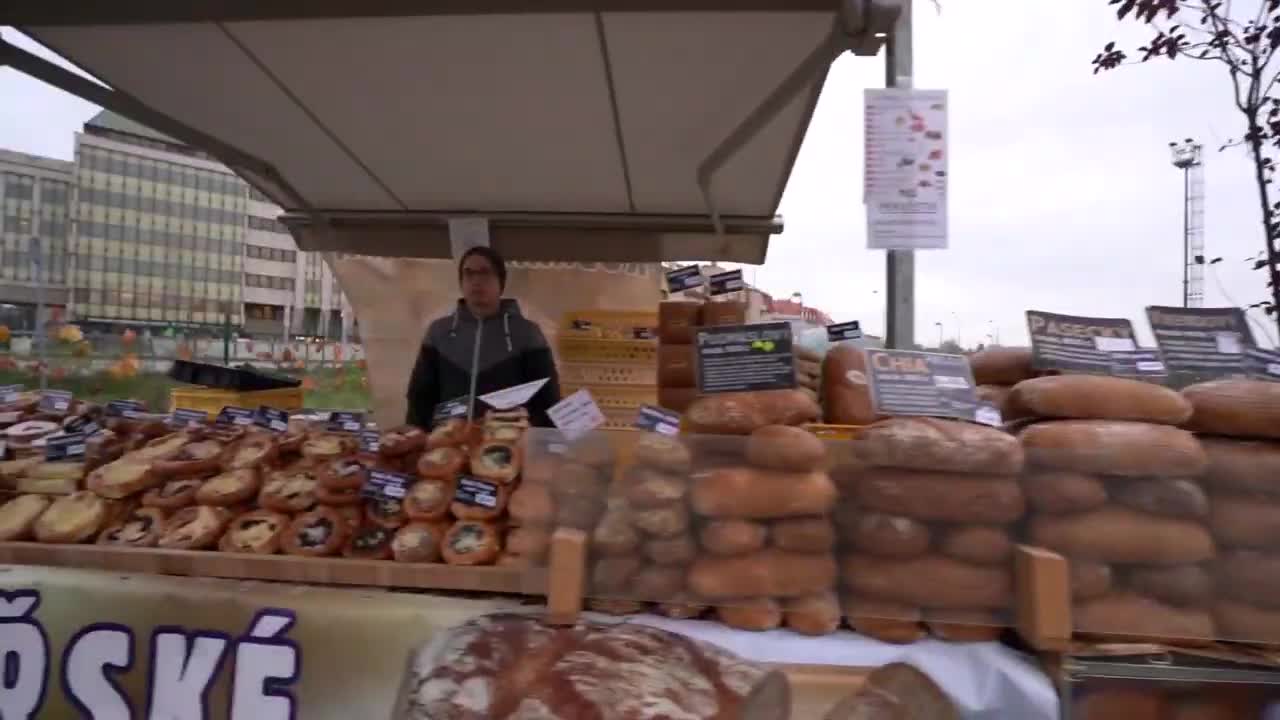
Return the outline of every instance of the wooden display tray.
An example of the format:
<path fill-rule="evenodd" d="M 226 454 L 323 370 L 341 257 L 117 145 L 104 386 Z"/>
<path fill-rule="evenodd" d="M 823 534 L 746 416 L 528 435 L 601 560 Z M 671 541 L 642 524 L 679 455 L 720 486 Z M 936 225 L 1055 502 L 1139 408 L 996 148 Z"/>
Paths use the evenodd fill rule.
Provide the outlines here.
<path fill-rule="evenodd" d="M 192 551 L 89 545 L 54 545 L 29 542 L 0 542 L 0 563 L 170 575 L 260 580 L 298 583 L 406 588 L 531 595 L 546 595 L 548 586 L 547 570 L 543 568 L 490 567 L 466 567 L 435 563 L 403 563 L 381 560 L 240 554 L 212 551 Z"/>

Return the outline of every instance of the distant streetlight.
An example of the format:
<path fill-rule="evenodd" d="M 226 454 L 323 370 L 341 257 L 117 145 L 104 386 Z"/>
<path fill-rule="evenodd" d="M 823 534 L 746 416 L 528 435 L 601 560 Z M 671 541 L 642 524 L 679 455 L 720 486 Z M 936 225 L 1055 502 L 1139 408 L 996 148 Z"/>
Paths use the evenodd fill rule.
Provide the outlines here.
<path fill-rule="evenodd" d="M 941 349 L 943 342 L 943 322 L 934 322 L 938 329 L 938 348 Z"/>

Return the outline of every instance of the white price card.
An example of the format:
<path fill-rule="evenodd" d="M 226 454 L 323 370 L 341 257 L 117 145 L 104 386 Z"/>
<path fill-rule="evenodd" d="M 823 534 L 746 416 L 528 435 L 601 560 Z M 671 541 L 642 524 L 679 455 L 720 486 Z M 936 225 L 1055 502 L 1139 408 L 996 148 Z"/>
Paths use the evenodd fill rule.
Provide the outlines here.
<path fill-rule="evenodd" d="M 1219 332 L 1215 334 L 1215 341 L 1217 352 L 1221 354 L 1238 355 L 1244 352 L 1240 333 L 1234 332 Z"/>
<path fill-rule="evenodd" d="M 1136 344 L 1132 338 L 1126 337 L 1095 336 L 1094 339 L 1096 349 L 1103 352 L 1130 352 L 1136 350 Z"/>
<path fill-rule="evenodd" d="M 975 412 L 975 420 L 980 423 L 991 426 L 998 427 L 1003 424 L 1002 414 L 996 407 L 989 405 L 980 405 Z"/>
<path fill-rule="evenodd" d="M 572 441 L 603 425 L 606 419 L 587 389 L 583 388 L 571 394 L 549 409 L 548 415 L 554 424 L 568 440 Z"/>
<path fill-rule="evenodd" d="M 480 396 L 480 400 L 498 410 L 508 410 L 525 404 L 540 389 L 548 382 L 549 377 L 507 388 Z"/>

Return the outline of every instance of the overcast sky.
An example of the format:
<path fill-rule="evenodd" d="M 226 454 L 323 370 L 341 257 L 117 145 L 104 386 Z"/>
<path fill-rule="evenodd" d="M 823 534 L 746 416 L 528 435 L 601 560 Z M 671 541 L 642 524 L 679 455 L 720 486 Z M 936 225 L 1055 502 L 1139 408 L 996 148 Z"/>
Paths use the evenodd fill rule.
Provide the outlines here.
<path fill-rule="evenodd" d="M 1229 98 L 1229 82 L 1220 65 L 1185 61 L 1152 63 L 1094 76 L 1089 61 L 1108 39 L 1137 46 L 1144 33 L 1121 30 L 1105 0 L 944 0 L 941 15 L 928 0 L 916 0 L 915 85 L 950 91 L 950 249 L 917 253 L 917 341 L 934 345 L 940 321 L 945 335 L 971 347 L 997 331 L 1005 344 L 1026 342 L 1025 309 L 1129 318 L 1145 333 L 1144 307 L 1154 304 L 1178 305 L 1181 301 L 1182 176 L 1170 163 L 1168 141 L 1192 136 L 1206 144 L 1206 256 L 1225 259 L 1206 272 L 1206 306 L 1245 305 L 1264 297 L 1263 277 L 1246 263 L 1263 245 L 1250 163 L 1240 150 L 1217 153 L 1220 142 L 1239 135 L 1242 123 Z M 844 57 L 834 65 L 781 205 L 787 231 L 773 241 L 766 264 L 746 274 L 777 297 L 801 290 L 806 302 L 842 320 L 859 319 L 876 335 L 883 331 L 884 252 L 865 250 L 865 220 L 861 199 L 863 88 L 883 86 L 883 59 Z M 0 67 L 0 147 L 70 160 L 73 134 L 97 108 Z M 5 37 L 37 50 L 7 29 Z"/>

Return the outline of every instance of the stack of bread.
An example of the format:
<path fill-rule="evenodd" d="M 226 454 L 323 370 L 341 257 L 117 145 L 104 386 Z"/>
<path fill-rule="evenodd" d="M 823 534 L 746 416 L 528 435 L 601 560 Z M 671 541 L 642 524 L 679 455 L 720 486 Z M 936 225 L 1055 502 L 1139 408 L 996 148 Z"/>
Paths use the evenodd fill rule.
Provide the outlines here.
<path fill-rule="evenodd" d="M 696 377 L 695 329 L 702 324 L 702 302 L 694 300 L 672 300 L 660 302 L 659 311 L 657 371 L 659 405 L 673 411 L 683 413 L 697 396 Z"/>
<path fill-rule="evenodd" d="M 1032 349 L 1023 347 L 991 347 L 976 352 L 969 356 L 970 362 L 979 399 L 989 403 L 1000 410 L 1006 420 L 1014 419 L 1014 413 L 1006 405 L 1006 400 L 1013 386 L 1022 381 L 1045 374 L 1032 369 Z"/>
<path fill-rule="evenodd" d="M 860 431 L 853 447 L 863 469 L 851 468 L 839 475 L 841 495 L 836 517 L 842 544 L 841 569 L 844 613 L 855 630 L 888 642 L 911 642 L 924 636 L 922 621 L 941 639 L 972 641 L 993 639 L 1007 623 L 1012 597 L 1013 526 L 1023 518 L 1026 504 L 1018 478 L 1023 466 L 1023 453 L 1016 439 L 998 429 L 961 421 L 901 416 L 879 421 Z"/>
<path fill-rule="evenodd" d="M 1203 383 L 1186 387 L 1182 393 L 1194 409 L 1187 427 L 1197 433 L 1209 461 L 1201 480 L 1209 493 L 1209 526 L 1220 553 L 1214 562 L 1217 596 L 1213 608 L 1218 638 L 1226 640 L 1271 643 L 1280 643 L 1280 557 L 1280 383 L 1230 379 Z"/>
<path fill-rule="evenodd" d="M 1208 529 L 1209 503 L 1198 479 L 1207 467 L 1207 456 L 1195 436 L 1179 427 L 1192 416 L 1191 404 L 1176 392 L 1156 384 L 1115 377 L 1066 375 L 1025 380 L 1014 387 L 1006 402 L 1020 416 L 1030 419 L 1018 434 L 1029 461 L 1023 484 L 1033 510 L 1028 536 L 1031 543 L 1063 554 L 1071 563 L 1075 629 L 1084 634 L 1106 636 L 1198 640 L 1214 637 L 1213 586 L 1208 564 L 1216 557 L 1215 544 Z"/>

